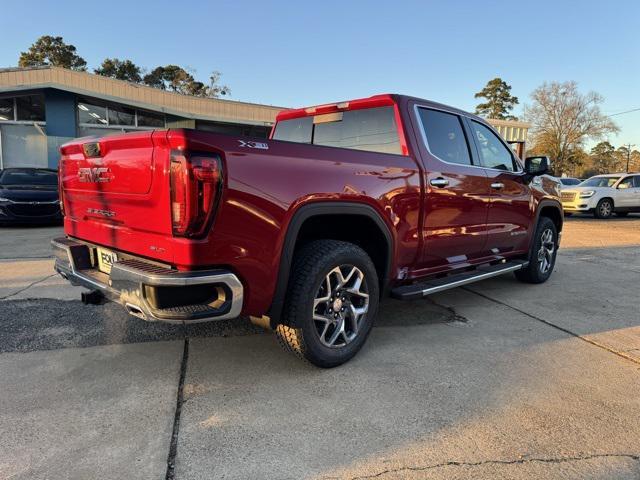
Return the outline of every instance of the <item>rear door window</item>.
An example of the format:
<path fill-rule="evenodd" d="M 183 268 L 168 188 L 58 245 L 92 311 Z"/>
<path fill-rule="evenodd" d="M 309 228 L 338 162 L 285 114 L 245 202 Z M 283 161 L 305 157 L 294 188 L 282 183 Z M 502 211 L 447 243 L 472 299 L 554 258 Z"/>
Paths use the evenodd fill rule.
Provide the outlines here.
<path fill-rule="evenodd" d="M 419 113 L 428 149 L 431 154 L 446 162 L 464 165 L 471 165 L 472 163 L 468 145 L 460 117 L 454 114 L 424 108 L 420 108 Z"/>
<path fill-rule="evenodd" d="M 634 177 L 634 188 L 640 188 L 640 175 L 638 175 Z"/>
<path fill-rule="evenodd" d="M 511 151 L 490 129 L 478 122 L 472 120 L 469 122 L 471 127 L 474 140 L 477 146 L 481 164 L 483 167 L 500 170 L 511 171 L 516 171 L 516 166 Z"/>

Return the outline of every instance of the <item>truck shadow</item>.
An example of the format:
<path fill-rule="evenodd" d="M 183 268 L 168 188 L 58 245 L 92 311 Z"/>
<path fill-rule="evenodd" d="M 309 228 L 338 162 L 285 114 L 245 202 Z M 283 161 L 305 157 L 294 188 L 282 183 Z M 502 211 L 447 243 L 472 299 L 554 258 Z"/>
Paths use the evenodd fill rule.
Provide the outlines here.
<path fill-rule="evenodd" d="M 230 337 L 253 335 L 263 335 L 269 332 L 251 324 L 248 318 L 242 317 L 237 319 L 188 325 L 187 326 L 143 321 L 127 314 L 121 306 L 113 303 L 97 306 L 83 304 L 79 301 L 63 301 L 52 299 L 26 299 L 22 300 L 8 300 L 0 302 L 0 317 L 3 321 L 0 337 L 0 353 L 16 351 L 20 352 L 143 342 L 181 340 L 185 338 Z M 460 320 L 451 310 L 429 301 L 405 302 L 389 299 L 382 302 L 376 323 L 376 328 L 435 324 Z"/>

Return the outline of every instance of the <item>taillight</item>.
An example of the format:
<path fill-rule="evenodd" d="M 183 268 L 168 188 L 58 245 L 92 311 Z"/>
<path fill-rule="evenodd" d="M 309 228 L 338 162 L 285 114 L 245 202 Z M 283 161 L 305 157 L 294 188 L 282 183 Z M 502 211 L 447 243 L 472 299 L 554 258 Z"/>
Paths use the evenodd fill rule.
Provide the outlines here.
<path fill-rule="evenodd" d="M 58 167 L 58 184 L 59 202 L 61 213 L 64 217 L 65 214 L 64 205 L 64 198 L 62 178 L 63 177 L 62 166 L 62 162 L 60 159 Z"/>
<path fill-rule="evenodd" d="M 170 171 L 171 209 L 172 228 L 174 236 L 197 238 L 204 236 L 207 232 L 212 222 L 222 182 L 220 156 L 204 153 L 176 151 L 172 151 Z"/>

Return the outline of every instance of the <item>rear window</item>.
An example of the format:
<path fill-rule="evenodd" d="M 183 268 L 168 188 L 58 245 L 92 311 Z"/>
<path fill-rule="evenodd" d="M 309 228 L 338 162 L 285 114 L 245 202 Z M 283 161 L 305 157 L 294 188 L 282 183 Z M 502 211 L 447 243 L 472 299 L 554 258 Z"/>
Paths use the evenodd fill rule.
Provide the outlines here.
<path fill-rule="evenodd" d="M 373 108 L 354 110 L 311 117 L 305 117 L 281 121 L 276 124 L 273 139 L 318 145 L 385 153 L 402 154 L 393 106 Z"/>
<path fill-rule="evenodd" d="M 14 185 L 57 185 L 57 175 L 55 172 L 45 171 L 37 171 L 4 171 L 0 177 L 0 184 L 5 186 Z"/>
<path fill-rule="evenodd" d="M 300 143 L 311 143 L 313 126 L 313 117 L 302 117 L 298 118 L 277 122 L 273 138 L 277 140 L 282 140 Z"/>

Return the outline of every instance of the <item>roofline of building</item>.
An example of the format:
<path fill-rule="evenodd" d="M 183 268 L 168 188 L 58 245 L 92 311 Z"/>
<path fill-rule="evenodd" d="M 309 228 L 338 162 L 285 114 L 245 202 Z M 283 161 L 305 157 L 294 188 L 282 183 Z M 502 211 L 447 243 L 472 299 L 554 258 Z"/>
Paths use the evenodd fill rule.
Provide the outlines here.
<path fill-rule="evenodd" d="M 238 124 L 271 125 L 277 113 L 288 108 L 215 98 L 204 98 L 180 94 L 143 85 L 84 72 L 50 66 L 20 68 L 16 67 L 0 68 L 0 93 L 48 88 L 70 92 L 76 94 L 129 105 L 148 110 L 160 112 L 185 118 Z M 221 113 L 228 110 L 241 110 L 241 114 L 229 115 L 210 113 L 217 111 Z M 140 98 L 154 96 L 159 101 L 149 102 Z"/>

